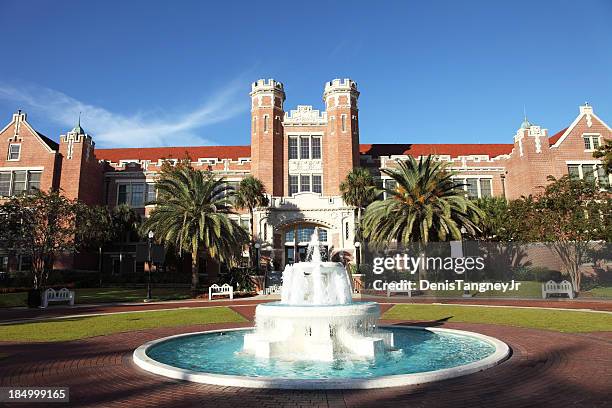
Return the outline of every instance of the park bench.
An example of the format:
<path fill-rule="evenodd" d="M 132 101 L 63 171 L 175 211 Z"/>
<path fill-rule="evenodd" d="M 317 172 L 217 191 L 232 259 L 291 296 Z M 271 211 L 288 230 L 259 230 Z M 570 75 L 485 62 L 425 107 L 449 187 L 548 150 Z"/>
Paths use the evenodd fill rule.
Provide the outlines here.
<path fill-rule="evenodd" d="M 412 293 L 413 291 L 406 289 L 391 289 L 388 285 L 387 288 L 387 297 L 391 297 L 391 293 L 407 293 L 408 295 L 408 297 L 412 297 Z"/>
<path fill-rule="evenodd" d="M 542 298 L 546 299 L 549 294 L 567 294 L 570 299 L 574 299 L 574 291 L 571 282 L 565 280 L 559 283 L 553 281 L 552 279 L 547 282 L 542 284 Z"/>
<path fill-rule="evenodd" d="M 44 291 L 42 301 L 42 308 L 46 308 L 50 302 L 63 302 L 68 301 L 70 306 L 74 306 L 75 296 L 75 292 L 70 290 L 66 288 L 63 288 L 57 291 L 51 288 Z"/>
<path fill-rule="evenodd" d="M 268 295 L 281 294 L 281 286 L 274 284 L 276 285 L 272 285 L 265 288 L 263 292 L 264 295 Z"/>
<path fill-rule="evenodd" d="M 217 296 L 222 296 L 229 295 L 229 299 L 233 299 L 233 287 L 226 283 L 220 286 L 216 284 L 211 285 L 209 288 L 209 300 L 212 300 L 212 297 L 216 295 Z"/>

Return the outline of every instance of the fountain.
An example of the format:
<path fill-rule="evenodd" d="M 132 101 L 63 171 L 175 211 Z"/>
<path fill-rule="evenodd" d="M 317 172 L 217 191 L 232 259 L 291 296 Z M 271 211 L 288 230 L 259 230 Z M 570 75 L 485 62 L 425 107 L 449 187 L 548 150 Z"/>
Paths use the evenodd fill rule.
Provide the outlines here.
<path fill-rule="evenodd" d="M 381 310 L 376 302 L 354 302 L 352 298 L 351 281 L 343 264 L 322 261 L 319 249 L 318 235 L 315 231 L 308 248 L 307 261 L 287 266 L 283 273 L 281 300 L 257 305 L 255 328 L 240 328 L 180 334 L 148 342 L 135 350 L 133 356 L 135 364 L 148 371 L 172 378 L 210 384 L 259 388 L 322 389 L 375 388 L 417 384 L 465 375 L 493 367 L 506 359 L 511 351 L 506 344 L 494 338 L 477 333 L 441 328 L 427 328 L 407 326 L 376 327 Z"/>
<path fill-rule="evenodd" d="M 340 357 L 375 358 L 393 347 L 393 333 L 376 330 L 376 323 L 380 314 L 379 305 L 373 302 L 353 302 L 351 281 L 345 268 L 341 263 L 329 262 L 322 262 L 318 237 L 318 231 L 315 227 L 307 251 L 307 261 L 285 266 L 283 277 L 280 302 L 261 304 L 256 307 L 256 330 L 244 336 L 244 350 L 258 357 L 303 360 L 332 361 Z"/>

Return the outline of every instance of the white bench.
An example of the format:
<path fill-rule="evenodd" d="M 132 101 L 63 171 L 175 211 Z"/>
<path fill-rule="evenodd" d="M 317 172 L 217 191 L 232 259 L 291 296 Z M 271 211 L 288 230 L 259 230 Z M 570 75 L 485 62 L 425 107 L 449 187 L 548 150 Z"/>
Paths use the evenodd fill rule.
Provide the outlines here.
<path fill-rule="evenodd" d="M 233 287 L 226 283 L 221 286 L 214 284 L 209 287 L 209 300 L 212 300 L 212 297 L 216 295 L 218 296 L 222 296 L 229 295 L 229 299 L 233 299 Z"/>
<path fill-rule="evenodd" d="M 276 284 L 265 288 L 262 294 L 266 295 L 270 295 L 281 294 L 281 286 Z"/>
<path fill-rule="evenodd" d="M 44 308 L 48 307 L 49 302 L 63 302 L 68 301 L 70 306 L 74 306 L 75 296 L 75 292 L 70 290 L 66 288 L 63 288 L 57 291 L 49 287 L 43 294 L 42 303 L 41 307 Z"/>
<path fill-rule="evenodd" d="M 554 282 L 552 279 L 547 282 L 542 284 L 542 298 L 546 299 L 548 294 L 567 294 L 570 299 L 574 299 L 574 290 L 572 285 L 570 281 L 565 280 L 559 283 Z"/>
<path fill-rule="evenodd" d="M 387 287 L 387 297 L 390 297 L 392 292 L 395 293 L 407 293 L 408 295 L 408 297 L 412 297 L 412 290 L 404 289 L 391 289 L 388 284 Z"/>

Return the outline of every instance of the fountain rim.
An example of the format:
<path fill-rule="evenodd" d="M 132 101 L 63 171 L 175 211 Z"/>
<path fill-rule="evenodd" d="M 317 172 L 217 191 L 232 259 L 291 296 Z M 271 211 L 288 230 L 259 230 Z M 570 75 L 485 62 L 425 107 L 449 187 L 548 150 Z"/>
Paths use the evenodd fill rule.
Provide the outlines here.
<path fill-rule="evenodd" d="M 149 348 L 164 342 L 184 337 L 224 332 L 253 330 L 253 327 L 211 330 L 178 334 L 150 341 L 135 349 L 132 357 L 135 364 L 146 371 L 170 378 L 199 383 L 222 386 L 270 389 L 303 389 L 324 390 L 347 389 L 372 389 L 415 385 L 454 378 L 471 374 L 491 368 L 507 360 L 511 354 L 511 349 L 506 343 L 496 338 L 475 332 L 455 329 L 406 326 L 380 325 L 376 327 L 409 330 L 421 330 L 467 336 L 484 341 L 495 347 L 495 352 L 481 360 L 459 366 L 437 370 L 418 373 L 401 374 L 370 378 L 320 379 L 290 379 L 278 377 L 257 377 L 209 373 L 184 369 L 162 363 L 149 357 L 146 353 Z"/>

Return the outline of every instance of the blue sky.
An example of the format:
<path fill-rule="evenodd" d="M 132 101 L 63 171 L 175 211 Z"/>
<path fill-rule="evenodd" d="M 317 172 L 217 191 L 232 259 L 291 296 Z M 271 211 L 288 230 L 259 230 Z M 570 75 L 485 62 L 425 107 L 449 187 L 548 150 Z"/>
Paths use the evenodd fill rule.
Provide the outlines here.
<path fill-rule="evenodd" d="M 360 91 L 361 143 L 511 143 L 514 132 L 521 122 L 524 104 L 530 120 L 549 129 L 551 134 L 571 123 L 583 101 L 589 101 L 602 119 L 612 123 L 612 2 L 608 0 L 578 1 L 378 1 L 289 2 L 89 1 L 57 1 L 3 0 L 0 4 L 0 34 L 3 56 L 0 66 L 0 119 L 6 123 L 17 108 L 25 109 L 33 126 L 54 139 L 72 126 L 81 110 L 83 127 L 92 133 L 99 147 L 224 144 L 249 144 L 249 83 L 262 77 L 283 81 L 287 95 L 286 110 L 305 103 L 322 109 L 323 82 L 338 77 L 349 77 L 357 81 Z"/>

